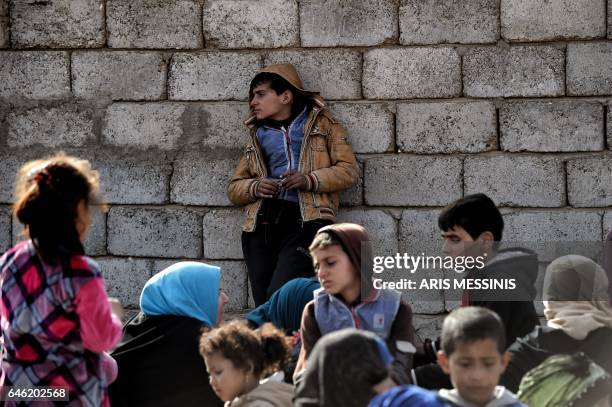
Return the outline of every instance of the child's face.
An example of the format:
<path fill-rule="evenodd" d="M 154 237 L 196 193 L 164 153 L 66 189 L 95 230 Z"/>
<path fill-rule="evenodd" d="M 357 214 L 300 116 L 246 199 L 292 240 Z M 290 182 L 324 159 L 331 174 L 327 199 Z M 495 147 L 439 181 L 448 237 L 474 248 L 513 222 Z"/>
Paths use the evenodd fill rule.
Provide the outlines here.
<path fill-rule="evenodd" d="M 450 375 L 452 384 L 464 400 L 479 406 L 485 406 L 494 396 L 494 390 L 509 361 L 509 353 L 500 354 L 497 348 L 497 343 L 492 339 L 482 339 L 469 342 L 459 342 L 454 352 L 448 358 L 442 351 L 438 352 L 438 361 L 444 372 Z"/>
<path fill-rule="evenodd" d="M 209 375 L 209 382 L 216 395 L 223 401 L 229 401 L 245 393 L 247 382 L 248 373 L 243 369 L 236 368 L 232 362 L 218 353 L 213 353 L 212 355 L 204 356 L 207 371 Z"/>
<path fill-rule="evenodd" d="M 460 226 L 455 226 L 447 231 L 442 231 L 441 233 L 443 240 L 442 252 L 446 256 L 456 257 L 461 256 L 469 256 L 476 257 L 482 255 L 488 246 L 482 243 L 493 240 L 491 232 L 483 232 L 476 240 L 464 229 Z"/>
<path fill-rule="evenodd" d="M 275 120 L 284 120 L 290 115 L 291 109 L 292 97 L 291 92 L 287 91 L 277 95 L 276 91 L 270 88 L 269 83 L 264 83 L 257 86 L 253 89 L 253 97 L 250 102 L 250 106 L 258 121 L 269 118 Z"/>
<path fill-rule="evenodd" d="M 352 264 L 347 254 L 342 250 L 341 246 L 335 244 L 333 245 L 316 249 L 312 253 L 313 265 L 319 281 L 326 292 L 333 295 L 340 294 L 344 294 L 349 290 L 360 290 L 360 281 L 357 277 Z"/>

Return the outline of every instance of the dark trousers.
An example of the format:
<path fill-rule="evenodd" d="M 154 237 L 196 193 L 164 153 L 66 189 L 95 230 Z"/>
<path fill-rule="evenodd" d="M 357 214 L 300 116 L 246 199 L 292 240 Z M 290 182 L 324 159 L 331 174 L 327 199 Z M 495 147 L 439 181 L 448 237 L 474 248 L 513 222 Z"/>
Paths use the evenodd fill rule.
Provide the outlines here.
<path fill-rule="evenodd" d="M 332 222 L 325 220 L 317 220 L 302 222 L 299 205 L 288 201 L 272 199 L 266 199 L 263 204 L 258 214 L 256 227 L 254 232 L 242 232 L 242 247 L 256 307 L 266 302 L 275 291 L 287 282 L 297 277 L 312 277 L 314 273 L 312 262 L 308 249 L 318 229 Z"/>

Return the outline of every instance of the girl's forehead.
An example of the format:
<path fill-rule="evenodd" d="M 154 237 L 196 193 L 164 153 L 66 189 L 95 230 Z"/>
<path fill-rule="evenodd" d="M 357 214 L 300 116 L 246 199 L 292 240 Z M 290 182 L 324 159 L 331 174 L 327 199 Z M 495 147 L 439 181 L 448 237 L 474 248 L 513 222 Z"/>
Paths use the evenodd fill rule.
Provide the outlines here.
<path fill-rule="evenodd" d="M 339 255 L 343 253 L 344 253 L 342 247 L 337 244 L 333 244 L 322 248 L 318 248 L 313 251 L 312 254 L 313 256 L 318 258 L 321 259 L 332 256 Z"/>
<path fill-rule="evenodd" d="M 205 361 L 207 365 L 221 365 L 226 364 L 232 362 L 230 360 L 224 357 L 218 352 L 214 352 L 214 353 L 207 355 L 204 356 Z"/>

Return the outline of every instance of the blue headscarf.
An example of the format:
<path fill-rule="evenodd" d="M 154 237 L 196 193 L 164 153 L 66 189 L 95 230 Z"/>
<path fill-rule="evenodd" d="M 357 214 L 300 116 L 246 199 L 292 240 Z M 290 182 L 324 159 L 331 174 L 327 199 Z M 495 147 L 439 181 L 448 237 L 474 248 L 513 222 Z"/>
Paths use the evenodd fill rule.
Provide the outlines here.
<path fill-rule="evenodd" d="M 256 308 L 246 315 L 247 320 L 257 327 L 262 325 L 267 322 L 270 322 L 280 329 L 284 330 L 288 335 L 300 329 L 301 320 L 302 314 L 306 304 L 313 300 L 313 292 L 320 287 L 320 283 L 310 278 L 295 278 L 285 284 L 275 292 L 267 302 Z"/>
<path fill-rule="evenodd" d="M 178 262 L 158 273 L 148 280 L 143 289 L 140 299 L 140 308 L 145 315 L 172 315 L 187 316 L 201 321 L 210 328 L 216 323 L 221 271 L 219 267 L 197 262 Z"/>
<path fill-rule="evenodd" d="M 395 387 L 375 397 L 368 405 L 368 407 L 449 407 L 449 405 L 439 398 L 437 394 L 414 385 L 405 385 L 401 386 Z"/>

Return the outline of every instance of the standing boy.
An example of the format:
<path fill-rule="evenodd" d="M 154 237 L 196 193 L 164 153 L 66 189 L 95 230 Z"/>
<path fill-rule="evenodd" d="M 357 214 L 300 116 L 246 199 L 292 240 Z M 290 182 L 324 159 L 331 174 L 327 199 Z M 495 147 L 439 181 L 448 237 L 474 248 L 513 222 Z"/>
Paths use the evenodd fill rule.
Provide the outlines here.
<path fill-rule="evenodd" d="M 265 67 L 250 82 L 249 99 L 252 116 L 245 122 L 249 129 L 249 136 L 244 153 L 228 186 L 228 197 L 235 205 L 245 205 L 246 218 L 243 225 L 242 246 L 256 306 L 265 302 L 274 291 L 293 278 L 313 276 L 312 261 L 309 255 L 308 248 L 317 230 L 335 220 L 339 203 L 339 192 L 356 183 L 358 179 L 358 167 L 344 127 L 332 116 L 322 98 L 313 92 L 306 91 L 293 65 L 287 63 Z"/>

